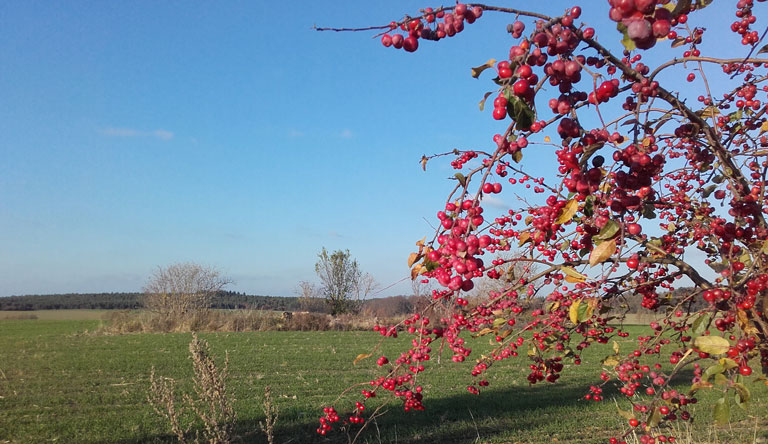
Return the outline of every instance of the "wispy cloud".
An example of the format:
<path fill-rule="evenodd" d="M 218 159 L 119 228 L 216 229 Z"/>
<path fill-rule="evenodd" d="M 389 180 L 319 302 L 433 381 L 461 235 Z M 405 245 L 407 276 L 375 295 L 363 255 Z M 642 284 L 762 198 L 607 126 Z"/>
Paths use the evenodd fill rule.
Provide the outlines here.
<path fill-rule="evenodd" d="M 174 133 L 171 131 L 163 129 L 158 129 L 151 131 L 146 131 L 122 127 L 108 127 L 100 130 L 100 134 L 111 137 L 127 138 L 138 137 L 151 137 L 166 141 L 174 138 Z"/>
<path fill-rule="evenodd" d="M 340 134 L 340 137 L 344 139 L 350 139 L 354 137 L 354 133 L 349 129 L 343 129 Z"/>
<path fill-rule="evenodd" d="M 482 202 L 492 207 L 503 209 L 508 209 L 511 207 L 501 199 L 488 195 L 482 195 Z"/>
<path fill-rule="evenodd" d="M 288 137 L 291 138 L 299 138 L 305 135 L 304 134 L 304 133 L 296 129 L 291 129 L 288 133 Z"/>

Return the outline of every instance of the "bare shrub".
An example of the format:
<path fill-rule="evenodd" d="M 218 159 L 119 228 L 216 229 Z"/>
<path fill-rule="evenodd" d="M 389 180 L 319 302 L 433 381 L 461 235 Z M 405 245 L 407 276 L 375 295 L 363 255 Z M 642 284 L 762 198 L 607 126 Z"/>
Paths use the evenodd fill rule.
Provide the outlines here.
<path fill-rule="evenodd" d="M 286 330 L 309 331 L 314 331 L 329 330 L 331 325 L 330 318 L 328 315 L 317 313 L 294 313 L 290 318 L 284 321 L 283 329 Z"/>
<path fill-rule="evenodd" d="M 194 396 L 184 393 L 180 402 L 175 393 L 175 383 L 172 379 L 157 377 L 153 367 L 150 374 L 150 391 L 147 397 L 148 401 L 155 411 L 169 422 L 171 430 L 180 442 L 201 442 L 200 432 L 196 432 L 193 439 L 191 431 L 194 426 L 202 423 L 202 442 L 213 444 L 224 444 L 233 442 L 236 416 L 233 406 L 234 399 L 227 393 L 226 380 L 228 373 L 228 353 L 222 369 L 219 369 L 211 355 L 209 344 L 195 335 L 189 345 L 190 358 L 193 364 L 194 374 Z"/>
<path fill-rule="evenodd" d="M 0 319 L 13 320 L 37 320 L 38 318 L 39 317 L 35 314 L 31 313 L 16 313 L 12 314 L 7 314 L 1 317 L 0 318 Z"/>
<path fill-rule="evenodd" d="M 278 419 L 279 413 L 277 406 L 274 403 L 271 396 L 271 386 L 266 386 L 264 390 L 264 397 L 262 405 L 262 408 L 265 415 L 265 419 L 263 422 L 259 421 L 259 427 L 265 435 L 269 444 L 274 444 L 274 428 Z"/>
<path fill-rule="evenodd" d="M 215 294 L 231 281 L 223 277 L 219 271 L 213 268 L 194 263 L 178 263 L 164 268 L 159 266 L 150 278 L 144 289 L 144 304 L 147 309 L 172 319 L 182 319 L 188 315 L 208 310 Z"/>

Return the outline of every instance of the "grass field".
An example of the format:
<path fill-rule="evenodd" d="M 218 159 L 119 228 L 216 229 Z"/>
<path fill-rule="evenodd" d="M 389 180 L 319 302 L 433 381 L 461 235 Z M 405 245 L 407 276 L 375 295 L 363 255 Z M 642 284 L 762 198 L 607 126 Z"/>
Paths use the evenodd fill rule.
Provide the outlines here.
<path fill-rule="evenodd" d="M 23 311 L 10 311 L 0 310 L 0 320 L 13 319 L 22 319 L 57 320 L 100 320 L 105 319 L 112 310 L 70 309 L 72 310 L 45 310 Z"/>
<path fill-rule="evenodd" d="M 192 367 L 187 357 L 190 334 L 149 334 L 114 336 L 81 334 L 98 326 L 98 321 L 55 321 L 41 320 L 5 320 L 0 323 L 0 442 L 25 443 L 129 443 L 170 441 L 167 428 L 146 403 L 149 371 L 154 365 L 158 374 L 178 379 L 180 390 L 190 390 Z M 427 393 L 426 412 L 405 414 L 397 404 L 362 436 L 360 443 L 468 442 L 525 443 L 555 442 L 580 443 L 604 442 L 622 425 L 609 393 L 607 402 L 596 403 L 579 400 L 596 378 L 595 370 L 607 351 L 595 348 L 585 355 L 581 367 L 567 369 L 557 385 L 539 384 L 530 387 L 525 379 L 526 358 L 511 359 L 490 373 L 491 387 L 478 397 L 465 391 L 470 364 L 431 363 L 432 371 L 426 372 L 422 383 Z M 262 419 L 261 402 L 264 386 L 270 385 L 280 412 L 276 433 L 276 443 L 347 442 L 346 435 L 322 438 L 314 433 L 322 406 L 333 402 L 344 389 L 377 375 L 373 358 L 352 366 L 355 355 L 371 350 L 379 336 L 368 332 L 261 332 L 203 334 L 220 363 L 226 350 L 230 355 L 229 387 L 235 393 L 240 433 L 256 430 L 258 421 Z M 768 435 L 768 389 L 761 383 L 751 385 L 753 400 L 746 412 L 734 407 L 731 427 L 714 428 L 707 426 L 711 416 L 703 401 L 693 409 L 697 415 L 696 442 L 764 442 Z M 383 351 L 392 357 L 409 340 L 406 336 L 385 343 Z M 253 434 L 246 442 L 266 442 L 262 434 Z M 340 411 L 350 404 L 336 403 Z"/>

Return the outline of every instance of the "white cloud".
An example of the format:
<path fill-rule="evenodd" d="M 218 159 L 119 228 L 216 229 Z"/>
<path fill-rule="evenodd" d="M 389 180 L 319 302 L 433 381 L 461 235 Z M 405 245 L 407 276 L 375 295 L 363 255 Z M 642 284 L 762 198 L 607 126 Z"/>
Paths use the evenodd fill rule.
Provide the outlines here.
<path fill-rule="evenodd" d="M 488 195 L 484 194 L 482 197 L 482 202 L 492 207 L 503 209 L 508 209 L 511 207 L 501 199 Z"/>
<path fill-rule="evenodd" d="M 340 134 L 340 137 L 346 139 L 350 139 L 354 137 L 354 133 L 349 129 L 343 129 Z"/>
<path fill-rule="evenodd" d="M 103 135 L 111 137 L 129 138 L 132 137 L 153 137 L 165 141 L 173 139 L 174 133 L 171 131 L 163 129 L 157 129 L 153 131 L 144 131 L 130 128 L 114 127 L 108 127 L 100 130 L 99 132 Z"/>
<path fill-rule="evenodd" d="M 156 130 L 151 133 L 155 137 L 162 140 L 169 140 L 173 138 L 174 137 L 174 133 L 170 131 L 161 129 Z"/>

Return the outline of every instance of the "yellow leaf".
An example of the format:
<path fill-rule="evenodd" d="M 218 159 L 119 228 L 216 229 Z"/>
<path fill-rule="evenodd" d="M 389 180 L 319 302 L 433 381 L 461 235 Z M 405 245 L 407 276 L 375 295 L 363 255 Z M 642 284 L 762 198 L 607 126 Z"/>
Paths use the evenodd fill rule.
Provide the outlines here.
<path fill-rule="evenodd" d="M 589 259 L 589 263 L 591 267 L 604 262 L 608 259 L 615 253 L 616 249 L 616 243 L 615 239 L 610 239 L 612 240 L 605 241 L 594 247 L 590 254 Z"/>
<path fill-rule="evenodd" d="M 544 142 L 550 142 L 551 140 L 550 136 L 545 136 L 544 138 Z"/>
<path fill-rule="evenodd" d="M 417 262 L 420 258 L 420 254 L 416 253 L 411 253 L 408 258 L 408 266 L 409 268 L 413 266 L 413 264 Z"/>
<path fill-rule="evenodd" d="M 728 340 L 719 336 L 699 336 L 694 340 L 693 345 L 699 350 L 705 353 L 714 354 L 723 354 L 727 352 L 730 347 L 730 344 Z"/>
<path fill-rule="evenodd" d="M 578 309 L 581 304 L 581 300 L 575 300 L 570 307 L 569 312 L 569 317 L 572 323 L 576 324 L 580 323 L 578 321 Z"/>
<path fill-rule="evenodd" d="M 578 324 L 591 318 L 597 303 L 596 298 L 583 298 L 573 302 L 569 310 L 569 318 L 574 324 Z"/>
<path fill-rule="evenodd" d="M 768 131 L 768 121 L 766 121 L 761 125 L 760 130 L 761 133 Z"/>
<path fill-rule="evenodd" d="M 372 353 L 368 354 L 360 354 L 354 359 L 353 364 L 354 365 L 355 365 L 359 362 L 372 356 Z"/>
<path fill-rule="evenodd" d="M 484 64 L 477 67 L 475 67 L 471 68 L 471 74 L 473 78 L 478 78 L 483 71 L 492 67 L 495 65 L 496 61 L 495 59 L 490 59 Z"/>
<path fill-rule="evenodd" d="M 577 199 L 572 199 L 563 207 L 558 217 L 555 221 L 556 224 L 563 224 L 571 220 L 578 210 L 579 205 Z"/>
<path fill-rule="evenodd" d="M 613 356 L 609 356 L 604 359 L 602 363 L 603 365 L 612 367 L 618 365 L 619 361 L 614 357 Z"/>
<path fill-rule="evenodd" d="M 587 280 L 587 276 L 578 272 L 571 267 L 561 267 L 561 271 L 565 274 L 565 279 L 567 282 L 576 283 L 584 282 Z"/>
<path fill-rule="evenodd" d="M 619 344 L 615 341 L 613 341 L 613 349 L 616 354 L 619 354 L 620 350 Z"/>

